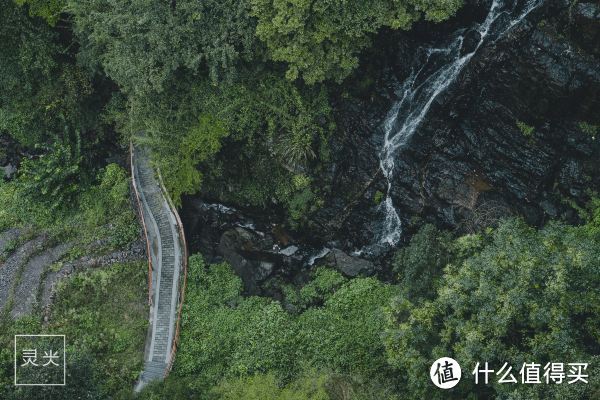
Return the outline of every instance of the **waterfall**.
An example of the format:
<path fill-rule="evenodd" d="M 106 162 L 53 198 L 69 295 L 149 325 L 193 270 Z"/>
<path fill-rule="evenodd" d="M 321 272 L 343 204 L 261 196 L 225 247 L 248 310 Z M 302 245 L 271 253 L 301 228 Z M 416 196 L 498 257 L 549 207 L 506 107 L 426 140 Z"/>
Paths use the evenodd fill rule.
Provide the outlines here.
<path fill-rule="evenodd" d="M 466 31 L 462 29 L 453 35 L 454 39 L 445 47 L 418 49 L 424 57 L 421 61 L 419 68 L 414 68 L 410 75 L 396 91 L 399 97 L 388 113 L 383 125 L 384 138 L 382 148 L 379 153 L 380 167 L 387 182 L 387 192 L 385 198 L 378 207 L 378 212 L 384 216 L 381 230 L 376 237 L 376 242 L 360 251 L 372 253 L 377 249 L 393 246 L 400 240 L 402 232 L 401 219 L 391 197 L 395 165 L 394 160 L 399 150 L 407 143 L 426 116 L 434 99 L 453 83 L 462 70 L 485 42 L 496 40 L 525 18 L 530 12 L 541 4 L 544 0 L 528 0 L 522 7 L 518 7 L 518 0 L 508 6 L 501 0 L 493 0 L 485 20 L 473 29 L 479 34 L 479 42 L 466 53 L 463 48 Z"/>

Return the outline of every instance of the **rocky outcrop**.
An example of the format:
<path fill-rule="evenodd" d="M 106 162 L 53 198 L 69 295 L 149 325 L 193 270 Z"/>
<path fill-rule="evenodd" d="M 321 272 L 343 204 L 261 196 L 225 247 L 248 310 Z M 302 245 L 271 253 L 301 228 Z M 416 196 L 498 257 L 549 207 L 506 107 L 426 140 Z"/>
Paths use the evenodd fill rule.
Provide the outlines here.
<path fill-rule="evenodd" d="M 485 44 L 448 89 L 436 99 L 423 123 L 412 138 L 396 157 L 392 197 L 400 213 L 406 234 L 426 220 L 448 228 L 462 229 L 491 223 L 500 216 L 521 215 L 531 224 L 542 224 L 550 218 L 564 218 L 577 223 L 577 215 L 570 203 L 582 205 L 589 200 L 589 189 L 600 189 L 600 135 L 596 127 L 600 122 L 600 62 L 594 51 L 598 30 L 596 5 L 583 3 L 572 9 L 565 2 L 553 1 L 537 10 L 498 41 Z M 378 88 L 377 97 L 340 99 L 338 121 L 342 133 L 333 141 L 334 165 L 330 173 L 333 190 L 326 206 L 317 217 L 326 239 L 336 238 L 347 243 L 345 248 L 352 249 L 370 242 L 376 233 L 374 222 L 380 220 L 375 206 L 376 192 L 386 192 L 385 180 L 375 178 L 379 168 L 377 154 L 381 145 L 381 123 L 394 98 L 391 89 L 407 75 L 409 62 L 424 37 L 434 43 L 449 29 L 441 25 L 439 34 L 418 32 L 396 35 L 399 44 L 388 45 L 389 59 L 383 62 L 382 75 L 376 77 Z M 341 214 L 342 218 L 338 225 L 330 223 Z M 569 24 L 579 20 L 586 20 L 575 26 Z"/>
<path fill-rule="evenodd" d="M 184 200 L 183 214 L 192 253 L 201 252 L 207 261 L 211 263 L 225 261 L 230 264 L 236 273 L 243 281 L 246 294 L 272 295 L 270 281 L 297 282 L 306 278 L 309 270 L 317 265 L 325 265 L 335 268 L 349 277 L 373 275 L 377 268 L 372 262 L 349 254 L 337 248 L 338 244 L 333 242 L 327 244 L 328 247 L 315 248 L 294 237 L 280 225 L 264 221 L 255 221 L 239 210 L 219 204 L 210 204 L 195 198 L 188 198 Z"/>
<path fill-rule="evenodd" d="M 269 257 L 268 252 L 272 247 L 272 240 L 261 237 L 255 233 L 241 227 L 237 227 L 226 231 L 222 234 L 218 248 L 219 253 L 233 268 L 242 279 L 245 285 L 246 291 L 250 293 L 256 293 L 258 284 L 270 276 L 273 271 L 276 262 L 275 257 Z"/>
<path fill-rule="evenodd" d="M 577 42 L 587 51 L 596 55 L 600 55 L 600 4 L 589 2 L 578 2 L 573 5 L 570 14 L 571 19 L 573 23 L 571 30 L 573 36 Z"/>

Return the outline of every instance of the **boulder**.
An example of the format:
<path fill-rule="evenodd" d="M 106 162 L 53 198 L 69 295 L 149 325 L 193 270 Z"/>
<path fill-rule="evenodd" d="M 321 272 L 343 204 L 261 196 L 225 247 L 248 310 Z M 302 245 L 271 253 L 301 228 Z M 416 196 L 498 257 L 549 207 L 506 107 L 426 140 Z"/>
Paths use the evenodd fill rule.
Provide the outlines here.
<path fill-rule="evenodd" d="M 3 170 L 4 178 L 9 179 L 10 179 L 13 177 L 17 170 L 17 168 L 13 165 L 9 163 L 8 165 L 0 167 L 0 169 L 2 169 Z"/>
<path fill-rule="evenodd" d="M 373 274 L 375 270 L 374 264 L 371 261 L 357 257 L 351 256 L 339 249 L 332 249 L 326 257 L 327 263 L 345 275 L 351 277 L 364 276 L 368 276 Z"/>

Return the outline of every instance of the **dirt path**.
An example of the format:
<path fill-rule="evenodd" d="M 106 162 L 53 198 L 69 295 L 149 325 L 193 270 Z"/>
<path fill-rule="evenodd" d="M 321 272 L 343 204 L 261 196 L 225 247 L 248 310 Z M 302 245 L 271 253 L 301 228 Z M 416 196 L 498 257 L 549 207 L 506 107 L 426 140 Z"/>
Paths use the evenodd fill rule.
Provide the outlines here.
<path fill-rule="evenodd" d="M 29 259 L 39 252 L 43 250 L 47 240 L 47 236 L 40 236 L 25 243 L 17 248 L 15 252 L 10 255 L 3 264 L 0 265 L 0 310 L 4 310 L 5 307 L 10 306 L 10 300 L 13 300 L 12 295 L 19 271 Z"/>
<path fill-rule="evenodd" d="M 26 314 L 31 313 L 36 302 L 44 270 L 65 255 L 72 245 L 67 243 L 59 245 L 43 251 L 39 254 L 31 258 L 24 267 L 22 272 L 20 281 L 14 293 L 15 302 L 11 314 L 13 318 L 17 318 Z"/>

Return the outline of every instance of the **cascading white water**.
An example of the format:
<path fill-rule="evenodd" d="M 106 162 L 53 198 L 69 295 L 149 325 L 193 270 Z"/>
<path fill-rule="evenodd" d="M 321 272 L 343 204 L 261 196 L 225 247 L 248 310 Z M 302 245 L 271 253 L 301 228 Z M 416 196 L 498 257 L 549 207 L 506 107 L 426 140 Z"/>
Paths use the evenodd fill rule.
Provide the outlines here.
<path fill-rule="evenodd" d="M 401 219 L 392 201 L 391 194 L 395 164 L 394 160 L 398 152 L 408 141 L 422 122 L 434 101 L 456 78 L 464 67 L 486 41 L 496 40 L 525 18 L 530 12 L 541 4 L 544 0 L 529 0 L 520 8 L 515 0 L 510 8 L 501 0 L 494 0 L 484 21 L 475 28 L 480 37 L 478 42 L 467 54 L 463 50 L 465 34 L 457 34 L 447 47 L 423 49 L 425 58 L 419 69 L 413 69 L 413 73 L 405 80 L 397 91 L 399 98 L 388 113 L 383 125 L 384 143 L 379 155 L 380 167 L 387 182 L 387 195 L 378 207 L 383 216 L 383 224 L 374 244 L 360 251 L 373 252 L 377 248 L 395 245 L 400 240 L 402 232 Z"/>

